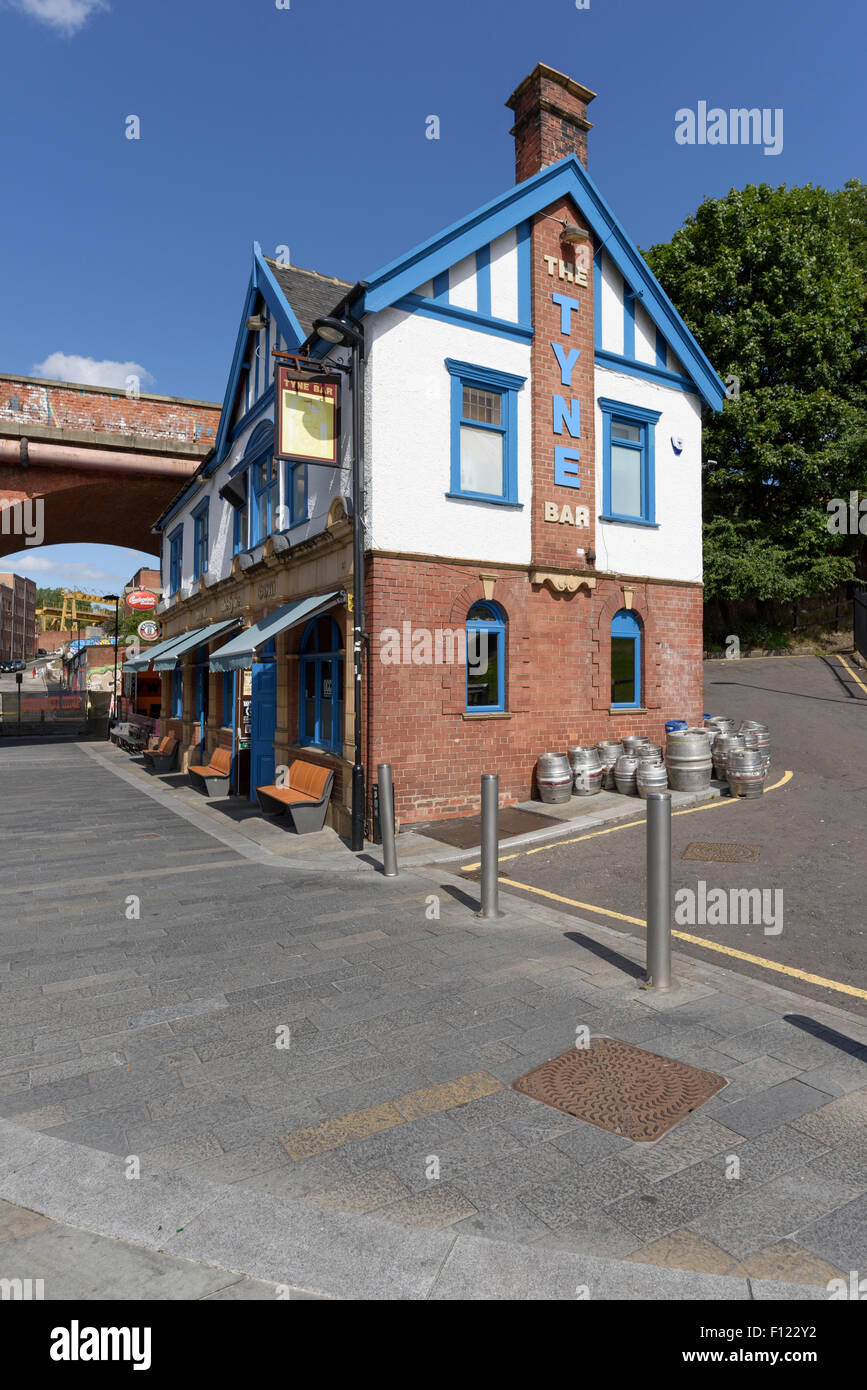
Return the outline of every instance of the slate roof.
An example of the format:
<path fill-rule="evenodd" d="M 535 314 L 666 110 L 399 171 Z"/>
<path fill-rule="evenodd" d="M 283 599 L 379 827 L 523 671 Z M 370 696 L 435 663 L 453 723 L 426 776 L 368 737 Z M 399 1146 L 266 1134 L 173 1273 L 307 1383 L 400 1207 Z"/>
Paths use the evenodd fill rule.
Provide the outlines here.
<path fill-rule="evenodd" d="M 352 288 L 351 283 L 310 270 L 290 265 L 283 264 L 266 257 L 266 261 L 306 335 L 311 334 L 314 319 L 331 314 L 346 292 Z"/>

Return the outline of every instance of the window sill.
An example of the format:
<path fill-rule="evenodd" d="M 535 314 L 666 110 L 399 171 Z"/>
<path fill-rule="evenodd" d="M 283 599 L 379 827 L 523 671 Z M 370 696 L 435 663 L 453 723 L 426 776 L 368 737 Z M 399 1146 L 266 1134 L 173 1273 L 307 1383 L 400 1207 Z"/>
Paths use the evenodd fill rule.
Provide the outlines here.
<path fill-rule="evenodd" d="M 609 706 L 609 714 L 613 716 L 628 716 L 643 715 L 648 713 L 648 708 L 641 706 Z"/>
<path fill-rule="evenodd" d="M 598 520 L 607 524 L 628 525 L 643 527 L 649 529 L 660 529 L 660 524 L 655 522 L 639 518 L 633 518 L 603 514 L 599 514 Z"/>
<path fill-rule="evenodd" d="M 523 510 L 523 504 L 503 498 L 499 498 L 489 495 L 448 491 L 445 495 L 447 499 L 465 501 L 472 503 L 482 503 L 515 510 Z"/>
<path fill-rule="evenodd" d="M 461 717 L 466 721 L 477 721 L 491 719 L 509 719 L 512 717 L 511 712 L 505 711 L 482 711 L 478 712 L 464 712 Z"/>

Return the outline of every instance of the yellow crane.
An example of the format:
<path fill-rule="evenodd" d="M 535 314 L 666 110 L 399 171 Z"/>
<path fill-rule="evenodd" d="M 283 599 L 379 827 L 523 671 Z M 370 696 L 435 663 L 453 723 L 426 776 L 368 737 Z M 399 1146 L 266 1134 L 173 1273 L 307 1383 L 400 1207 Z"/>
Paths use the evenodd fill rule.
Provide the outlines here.
<path fill-rule="evenodd" d="M 73 631 L 80 621 L 82 627 L 103 624 L 114 614 L 106 610 L 93 609 L 92 604 L 98 599 L 95 595 L 79 591 L 62 590 L 62 605 L 46 605 L 37 609 L 36 614 L 43 632 L 52 630 Z M 86 606 L 79 607 L 79 601 L 83 601 Z"/>

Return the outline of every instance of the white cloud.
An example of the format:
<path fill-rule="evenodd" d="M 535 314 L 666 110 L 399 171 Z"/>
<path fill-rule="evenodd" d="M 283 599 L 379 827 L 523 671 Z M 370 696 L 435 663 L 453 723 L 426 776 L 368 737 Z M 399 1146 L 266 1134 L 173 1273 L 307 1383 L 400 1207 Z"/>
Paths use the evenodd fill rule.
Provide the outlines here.
<path fill-rule="evenodd" d="M 139 388 L 155 381 L 154 376 L 139 364 L 131 361 L 123 362 L 108 360 L 99 361 L 95 359 L 61 352 L 53 352 L 43 362 L 33 364 L 31 371 L 35 376 L 80 384 L 112 387 L 122 391 L 126 389 L 128 377 L 137 377 Z"/>
<path fill-rule="evenodd" d="M 109 9 L 106 0 L 11 0 L 15 7 L 69 38 L 76 33 L 93 13 Z"/>

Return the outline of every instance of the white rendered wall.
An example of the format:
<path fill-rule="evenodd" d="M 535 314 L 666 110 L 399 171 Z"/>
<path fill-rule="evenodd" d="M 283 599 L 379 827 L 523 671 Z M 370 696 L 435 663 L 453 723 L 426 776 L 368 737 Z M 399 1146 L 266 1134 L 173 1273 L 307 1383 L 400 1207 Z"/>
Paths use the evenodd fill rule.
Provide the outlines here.
<path fill-rule="evenodd" d="M 656 366 L 656 329 L 655 325 L 641 303 L 636 298 L 635 305 L 635 360 Z"/>
<path fill-rule="evenodd" d="M 512 322 L 518 322 L 518 258 L 515 228 L 490 243 L 491 313 L 493 317 Z"/>
<path fill-rule="evenodd" d="M 601 346 L 604 350 L 623 355 L 624 348 L 623 301 L 623 278 L 610 257 L 603 253 L 601 260 Z"/>
<path fill-rule="evenodd" d="M 702 575 L 701 485 L 701 417 L 699 396 L 597 366 L 595 370 L 595 396 L 662 412 L 655 428 L 655 513 L 657 529 L 625 523 L 596 522 L 596 570 L 657 578 L 700 582 Z M 595 414 L 597 448 L 596 475 L 597 510 L 601 515 L 603 503 L 603 415 L 597 403 Z M 672 436 L 683 440 L 683 449 L 679 455 L 674 452 Z"/>
<path fill-rule="evenodd" d="M 366 455 L 372 479 L 369 491 L 370 545 L 375 549 L 495 562 L 529 563 L 531 556 L 531 393 L 529 344 L 475 331 L 437 319 L 390 309 L 368 320 Z M 447 498 L 451 485 L 451 377 L 445 365 L 446 357 L 527 377 L 518 397 L 518 497 L 522 510 L 481 502 Z"/>
<path fill-rule="evenodd" d="M 476 259 L 475 253 L 458 263 L 449 270 L 449 303 L 453 306 L 476 312 L 477 307 Z"/>

